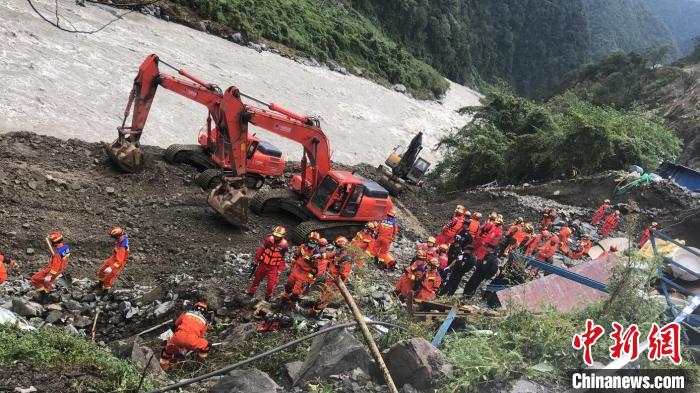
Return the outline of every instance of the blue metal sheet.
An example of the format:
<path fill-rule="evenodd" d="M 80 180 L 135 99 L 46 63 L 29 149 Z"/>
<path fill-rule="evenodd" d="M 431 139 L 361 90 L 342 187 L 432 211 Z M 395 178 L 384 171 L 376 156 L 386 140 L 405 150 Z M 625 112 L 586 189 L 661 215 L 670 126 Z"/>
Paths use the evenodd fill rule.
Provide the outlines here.
<path fill-rule="evenodd" d="M 539 261 L 533 258 L 521 254 L 515 253 L 515 257 L 525 260 L 527 264 L 532 266 L 560 276 L 581 284 L 601 291 L 607 293 L 609 292 L 607 285 L 600 282 L 578 274 L 570 271 L 570 270 Z"/>
<path fill-rule="evenodd" d="M 440 348 L 439 347 L 444 337 L 449 329 L 455 318 L 457 314 L 458 310 L 458 305 L 454 305 L 450 311 L 446 319 L 441 326 L 438 331 L 431 344 L 436 348 Z"/>
<path fill-rule="evenodd" d="M 658 172 L 659 175 L 665 178 L 670 179 L 682 186 L 687 188 L 692 191 L 696 191 L 700 190 L 700 172 L 681 165 L 670 163 L 664 163 L 661 167 Z"/>

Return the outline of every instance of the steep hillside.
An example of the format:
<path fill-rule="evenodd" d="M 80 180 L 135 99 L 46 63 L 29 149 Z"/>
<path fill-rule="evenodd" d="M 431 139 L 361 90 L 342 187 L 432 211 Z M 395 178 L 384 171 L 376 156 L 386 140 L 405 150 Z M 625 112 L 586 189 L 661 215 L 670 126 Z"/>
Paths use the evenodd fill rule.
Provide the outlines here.
<path fill-rule="evenodd" d="M 663 117 L 667 123 L 684 142 L 684 149 L 679 159 L 680 163 L 696 168 L 700 168 L 700 63 L 700 41 L 698 41 L 694 54 L 675 65 L 654 67 L 655 62 L 645 55 L 619 53 L 605 58 L 599 63 L 586 66 L 564 77 L 560 86 L 554 90 L 553 95 L 569 90 L 578 96 L 599 105 L 611 106 L 621 109 L 629 109 L 639 107 L 655 112 Z"/>
<path fill-rule="evenodd" d="M 674 36 L 665 23 L 646 8 L 644 0 L 585 0 L 584 2 L 588 16 L 592 58 L 596 60 L 607 54 L 618 50 L 631 51 L 643 51 L 663 45 L 671 45 L 674 53 L 677 51 Z M 645 3 L 654 3 L 658 0 L 651 0 Z M 670 22 L 676 18 L 669 18 Z"/>
<path fill-rule="evenodd" d="M 449 78 L 459 82 L 472 83 L 494 83 L 500 80 L 512 85 L 518 93 L 532 95 L 567 71 L 575 68 L 588 60 L 589 44 L 587 21 L 581 0 L 560 0 L 544 2 L 533 0 L 510 0 L 497 2 L 472 0 L 459 1 L 397 0 L 352 0 L 353 5 L 364 13 L 369 15 L 392 37 L 404 45 L 419 58 L 424 59 Z"/>
<path fill-rule="evenodd" d="M 692 39 L 700 35 L 700 1 L 694 0 L 642 0 L 647 8 L 656 16 L 666 24 L 673 34 L 680 50 L 682 54 L 688 54 L 693 48 L 693 43 Z"/>

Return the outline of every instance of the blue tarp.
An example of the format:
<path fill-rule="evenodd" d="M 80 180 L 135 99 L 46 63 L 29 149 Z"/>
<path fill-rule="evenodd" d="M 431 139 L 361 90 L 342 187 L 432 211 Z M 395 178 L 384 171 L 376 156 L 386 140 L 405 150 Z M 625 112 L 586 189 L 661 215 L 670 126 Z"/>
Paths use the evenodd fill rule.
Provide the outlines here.
<path fill-rule="evenodd" d="M 674 181 L 679 185 L 687 188 L 691 191 L 700 191 L 700 172 L 684 166 L 665 162 L 659 169 L 658 174 L 663 177 Z"/>

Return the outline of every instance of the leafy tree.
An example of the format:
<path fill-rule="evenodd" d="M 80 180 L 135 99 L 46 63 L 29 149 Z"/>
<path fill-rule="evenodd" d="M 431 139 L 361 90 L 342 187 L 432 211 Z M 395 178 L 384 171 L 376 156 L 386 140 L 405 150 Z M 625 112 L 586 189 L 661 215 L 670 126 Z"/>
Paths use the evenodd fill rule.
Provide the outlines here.
<path fill-rule="evenodd" d="M 541 104 L 503 93 L 491 93 L 485 98 L 483 107 L 464 108 L 464 112 L 473 113 L 473 119 L 469 124 L 441 141 L 438 147 L 444 158 L 435 168 L 433 177 L 442 181 L 444 187 L 452 189 L 481 184 L 496 180 L 502 183 L 518 182 L 533 179 L 548 179 L 576 172 L 582 174 L 592 174 L 603 170 L 620 169 L 632 164 L 637 164 L 649 169 L 656 168 L 663 160 L 673 160 L 681 151 L 681 142 L 665 125 L 661 119 L 636 110 L 621 111 L 610 107 L 600 106 L 581 99 L 570 91 Z"/>

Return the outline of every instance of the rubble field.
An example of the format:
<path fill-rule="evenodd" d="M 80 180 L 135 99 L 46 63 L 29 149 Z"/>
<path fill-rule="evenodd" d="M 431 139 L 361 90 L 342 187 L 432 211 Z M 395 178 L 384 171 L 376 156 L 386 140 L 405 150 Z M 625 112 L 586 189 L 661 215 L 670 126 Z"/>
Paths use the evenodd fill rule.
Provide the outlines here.
<path fill-rule="evenodd" d="M 147 161 L 144 170 L 134 174 L 122 174 L 108 161 L 103 144 L 70 139 L 66 141 L 27 132 L 0 133 L 0 221 L 0 251 L 15 257 L 21 268 L 20 274 L 11 272 L 7 283 L 0 287 L 0 306 L 25 317 L 32 326 L 57 325 L 73 335 L 91 337 L 93 322 L 96 344 L 113 349 L 120 341 L 173 318 L 183 309 L 186 302 L 205 296 L 227 326 L 211 333 L 212 342 L 224 342 L 233 350 L 237 342 L 249 340 L 253 317 L 251 303 L 241 295 L 248 282 L 251 256 L 272 227 L 279 225 L 292 226 L 295 222 L 289 217 L 251 216 L 248 231 L 233 228 L 215 214 L 206 204 L 206 193 L 193 182 L 198 171 L 188 166 L 167 164 L 161 157 L 162 148 L 146 147 Z M 566 222 L 579 231 L 589 231 L 587 224 L 594 209 L 603 198 L 612 196 L 616 181 L 610 173 L 596 177 L 514 186 L 499 186 L 449 193 L 437 192 L 429 184 L 411 189 L 397 198 L 407 212 L 399 212 L 401 234 L 392 248 L 400 268 L 394 272 L 381 271 L 371 266 L 364 270 L 362 280 L 368 284 L 362 293 L 354 292 L 362 304 L 386 309 L 399 307 L 389 294 L 422 233 L 436 233 L 451 215 L 456 204 L 462 204 L 472 211 L 502 213 L 508 223 L 518 216 L 535 222 L 545 207 L 554 207 L 560 212 L 558 226 Z M 700 241 L 697 229 L 700 221 L 698 196 L 667 182 L 659 182 L 612 199 L 621 206 L 636 205 L 640 214 L 639 229 L 655 219 L 672 235 L 697 245 Z M 29 277 L 46 263 L 49 254 L 44 239 L 51 230 L 60 230 L 73 251 L 69 266 L 51 294 L 51 305 L 35 304 Z M 111 251 L 112 243 L 107 231 L 114 225 L 125 226 L 130 236 L 131 256 L 113 291 L 105 296 L 91 289 L 98 268 Z M 72 378 L 52 379 L 44 373 L 19 364 L 0 371 L 0 377 L 12 375 L 14 386 L 32 384 L 44 391 L 74 391 L 66 387 Z M 337 380 L 346 387 L 336 391 L 354 391 L 353 383 L 365 391 L 382 390 L 361 377 Z M 331 307 L 321 320 L 296 320 L 313 328 L 327 325 L 345 311 Z M 370 178 L 374 168 L 366 163 L 347 167 Z M 152 334 L 144 337 L 145 345 L 158 352 L 159 340 Z M 285 332 L 274 332 L 274 343 L 287 342 Z M 96 371 L 75 370 L 76 379 Z M 402 220 L 410 212 L 417 220 Z M 273 182 L 274 187 L 284 183 L 282 178 Z M 129 349 L 127 357 L 133 357 L 134 349 Z"/>

